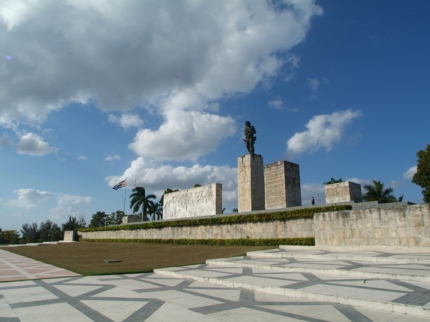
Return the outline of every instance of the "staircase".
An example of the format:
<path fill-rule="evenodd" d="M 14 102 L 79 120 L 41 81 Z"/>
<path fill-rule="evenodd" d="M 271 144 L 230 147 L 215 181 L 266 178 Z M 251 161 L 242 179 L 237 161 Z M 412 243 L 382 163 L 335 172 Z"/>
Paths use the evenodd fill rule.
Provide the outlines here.
<path fill-rule="evenodd" d="M 391 312 L 430 317 L 430 250 L 407 249 L 397 252 L 389 252 L 385 250 L 359 251 L 341 251 L 327 248 L 323 249 L 309 246 L 280 246 L 279 249 L 251 252 L 242 257 L 206 260 L 206 264 L 158 269 L 154 270 L 155 273 L 173 277 L 189 279 L 232 287 L 251 290 L 320 302 L 337 303 Z"/>

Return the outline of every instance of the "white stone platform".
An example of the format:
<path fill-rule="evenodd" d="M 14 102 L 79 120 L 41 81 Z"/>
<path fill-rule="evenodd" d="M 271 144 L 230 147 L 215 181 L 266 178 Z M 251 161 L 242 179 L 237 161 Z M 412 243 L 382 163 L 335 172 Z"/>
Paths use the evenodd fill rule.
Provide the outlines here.
<path fill-rule="evenodd" d="M 374 273 L 385 274 L 389 273 L 427 277 L 429 269 L 430 252 L 412 251 L 393 253 L 385 251 L 334 251 L 305 247 L 282 247 L 279 249 L 249 253 L 245 257 L 211 260 L 205 264 L 155 270 L 159 273 L 68 277 L 0 283 L 0 321 L 44 322 L 81 321 L 147 321 L 151 322 L 168 321 L 180 322 L 185 321 L 213 322 L 218 321 L 276 322 L 307 321 L 338 321 L 342 322 L 369 321 L 409 321 L 420 322 L 429 321 L 430 283 L 428 282 L 371 276 Z M 368 278 L 335 274 L 334 270 L 352 273 L 363 272 L 370 274 Z M 0 258 L 8 262 L 8 251 L 0 252 Z M 374 259 L 365 263 L 360 259 Z M 27 265 L 31 265 L 31 259 L 27 259 Z M 288 293 L 293 296 L 278 295 Z"/>
<path fill-rule="evenodd" d="M 333 252 L 305 247 L 295 247 L 291 248 L 281 247 L 280 249 L 247 253 L 247 256 L 241 257 L 211 260 L 207 261 L 206 266 L 192 266 L 176 268 L 156 269 L 156 273 L 172 277 L 192 279 L 197 281 L 285 296 L 289 298 L 317 301 L 335 304 L 352 305 L 357 308 L 376 309 L 382 311 L 399 313 L 430 318 L 430 252 L 415 252 L 411 250 L 406 253 L 393 253 L 374 251 L 342 252 Z"/>

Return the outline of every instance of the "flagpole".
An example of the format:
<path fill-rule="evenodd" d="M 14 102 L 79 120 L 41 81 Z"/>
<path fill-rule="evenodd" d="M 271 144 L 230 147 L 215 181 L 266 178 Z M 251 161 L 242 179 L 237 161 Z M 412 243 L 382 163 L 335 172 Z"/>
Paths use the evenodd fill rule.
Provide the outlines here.
<path fill-rule="evenodd" d="M 127 187 L 125 184 L 125 189 L 124 202 L 124 213 L 125 215 L 125 210 L 126 196 L 126 187 Z"/>

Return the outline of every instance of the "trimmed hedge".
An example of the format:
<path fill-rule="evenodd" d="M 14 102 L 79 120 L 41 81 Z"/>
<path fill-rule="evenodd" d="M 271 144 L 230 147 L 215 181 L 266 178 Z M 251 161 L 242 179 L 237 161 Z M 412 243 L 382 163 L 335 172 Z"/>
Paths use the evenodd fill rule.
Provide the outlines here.
<path fill-rule="evenodd" d="M 315 246 L 315 237 L 308 237 L 306 238 L 291 238 L 269 239 L 253 239 L 249 238 L 233 239 L 82 239 L 83 242 L 112 242 L 135 243 L 146 243 L 169 244 L 194 245 L 205 245 L 228 246 L 268 246 L 291 245 L 311 246 Z"/>
<path fill-rule="evenodd" d="M 149 222 L 126 225 L 111 226 L 92 228 L 79 228 L 78 231 L 83 232 L 105 231 L 128 230 L 151 229 L 159 229 L 167 227 L 183 227 L 209 225 L 236 224 L 254 222 L 264 222 L 281 220 L 304 219 L 313 217 L 314 213 L 340 211 L 353 209 L 351 205 L 334 205 L 336 206 L 317 207 L 313 207 L 269 213 L 263 213 L 240 215 L 195 219 L 185 219 L 170 221 L 161 221 Z"/>

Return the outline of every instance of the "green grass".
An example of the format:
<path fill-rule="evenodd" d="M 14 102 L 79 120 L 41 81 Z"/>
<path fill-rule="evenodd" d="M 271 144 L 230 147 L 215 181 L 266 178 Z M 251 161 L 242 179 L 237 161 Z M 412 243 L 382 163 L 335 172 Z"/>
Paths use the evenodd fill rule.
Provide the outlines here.
<path fill-rule="evenodd" d="M 156 268 L 188 265 L 205 263 L 206 259 L 240 256 L 244 255 L 248 251 L 276 248 L 272 246 L 225 246 L 203 245 L 179 245 L 169 244 L 104 242 L 75 242 L 77 243 L 37 246 L 39 247 L 26 247 L 2 248 L 5 250 L 56 266 L 64 268 L 83 275 L 95 275 L 150 272 Z M 102 261 L 111 259 L 120 260 L 123 262 L 115 263 L 105 263 Z"/>

